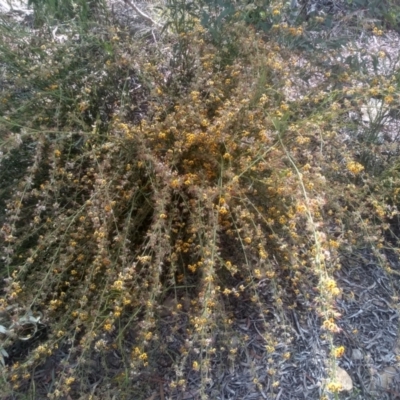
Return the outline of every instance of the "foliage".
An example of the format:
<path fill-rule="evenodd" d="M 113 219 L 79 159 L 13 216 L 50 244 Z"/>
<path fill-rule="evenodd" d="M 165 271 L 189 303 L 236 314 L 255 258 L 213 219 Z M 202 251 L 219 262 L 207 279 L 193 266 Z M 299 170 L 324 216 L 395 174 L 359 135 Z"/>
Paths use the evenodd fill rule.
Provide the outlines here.
<path fill-rule="evenodd" d="M 359 10 L 365 10 L 366 14 L 366 17 L 375 19 L 380 21 L 385 28 L 399 30 L 400 28 L 400 7 L 398 3 L 394 0 L 386 0 L 382 1 L 374 0 L 347 0 L 347 2 L 352 9 Z"/>
<path fill-rule="evenodd" d="M 232 309 L 238 301 L 253 303 L 261 320 L 260 335 L 268 352 L 268 386 L 272 396 L 277 389 L 281 364 L 291 356 L 292 332 L 286 310 L 297 306 L 313 310 L 318 316 L 335 364 L 345 349 L 334 346 L 334 336 L 339 330 L 339 317 L 334 302 L 341 293 L 334 276 L 340 271 L 342 254 L 366 246 L 372 247 L 388 272 L 393 272 L 383 253 L 387 237 L 396 238 L 394 223 L 398 217 L 399 183 L 396 141 L 382 141 L 379 128 L 386 123 L 383 112 L 365 124 L 350 117 L 378 97 L 383 111 L 399 108 L 395 67 L 387 74 L 378 73 L 386 54 L 355 53 L 360 57 L 349 58 L 333 47 L 315 45 L 318 57 L 300 49 L 302 41 L 312 36 L 306 25 L 288 25 L 282 4 L 270 2 L 264 12 L 247 6 L 232 8 L 226 1 L 204 1 L 198 9 L 192 2 L 168 1 L 168 22 L 162 42 L 150 43 L 132 36 L 117 26 L 91 26 L 84 35 L 75 22 L 65 22 L 64 41 L 50 40 L 46 25 L 37 34 L 16 27 L 2 26 L 0 44 L 2 89 L 0 96 L 1 171 L 12 165 L 16 173 L 3 192 L 6 214 L 0 215 L 3 255 L 1 273 L 5 280 L 0 307 L 0 333 L 3 337 L 4 394 L 34 393 L 38 386 L 34 371 L 47 369 L 52 360 L 56 360 L 52 382 L 35 395 L 52 398 L 91 396 L 105 397 L 117 389 L 119 398 L 145 398 L 149 395 L 141 378 L 146 371 L 164 371 L 170 390 L 182 390 L 188 383 L 183 377 L 188 369 L 201 378 L 200 398 L 206 398 L 213 360 L 221 356 L 233 366 L 247 340 L 244 334 L 236 343 L 230 338 L 236 321 Z M 269 28 L 261 35 L 250 11 L 254 11 Z M 332 393 L 340 390 L 334 380 L 325 385 Z M 161 369 L 161 359 L 166 363 L 169 373 Z"/>
<path fill-rule="evenodd" d="M 106 0 L 28 0 L 28 7 L 33 7 L 35 14 L 35 22 L 37 26 L 39 26 L 45 23 L 53 24 L 57 21 L 62 22 L 68 21 L 74 19 L 78 19 L 80 28 L 85 28 L 89 20 L 95 20 L 100 17 L 104 17 L 104 12 L 106 9 Z"/>

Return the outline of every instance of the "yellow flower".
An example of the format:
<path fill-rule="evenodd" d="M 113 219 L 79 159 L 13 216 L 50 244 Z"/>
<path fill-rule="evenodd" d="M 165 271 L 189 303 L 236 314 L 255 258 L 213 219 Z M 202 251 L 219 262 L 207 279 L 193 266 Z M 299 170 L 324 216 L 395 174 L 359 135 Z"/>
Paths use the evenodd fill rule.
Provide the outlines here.
<path fill-rule="evenodd" d="M 268 97 L 264 94 L 260 97 L 259 102 L 262 106 L 263 105 L 268 101 Z"/>
<path fill-rule="evenodd" d="M 261 271 L 259 269 L 255 269 L 254 272 L 255 277 L 259 279 L 261 278 Z"/>
<path fill-rule="evenodd" d="M 345 347 L 343 346 L 339 346 L 341 347 L 337 347 L 333 349 L 334 356 L 337 358 L 338 358 L 342 357 L 345 351 Z"/>
<path fill-rule="evenodd" d="M 306 144 L 310 142 L 310 138 L 308 137 L 300 136 L 296 138 L 296 142 L 301 145 L 302 144 Z"/>
<path fill-rule="evenodd" d="M 197 267 L 194 263 L 193 266 L 191 263 L 190 265 L 189 263 L 188 268 L 190 271 L 190 272 L 195 273 L 197 269 Z"/>
<path fill-rule="evenodd" d="M 323 324 L 323 328 L 329 331 L 334 333 L 338 333 L 340 330 L 340 329 L 334 321 L 333 318 L 331 318 L 329 319 L 324 321 Z"/>
<path fill-rule="evenodd" d="M 353 161 L 349 161 L 347 164 L 347 169 L 351 172 L 356 175 L 360 173 L 360 172 L 364 170 L 364 168 L 360 163 Z"/>
<path fill-rule="evenodd" d="M 336 287 L 336 283 L 334 279 L 328 279 L 324 282 L 327 290 L 330 291 Z"/>
<path fill-rule="evenodd" d="M 270 353 L 274 352 L 275 348 L 274 347 L 270 345 L 266 345 L 265 348 L 268 353 Z"/>
<path fill-rule="evenodd" d="M 110 323 L 106 323 L 105 325 L 104 323 L 104 328 L 107 332 L 111 332 L 113 328 L 112 324 Z"/>
<path fill-rule="evenodd" d="M 71 377 L 70 377 L 65 380 L 65 384 L 69 386 L 70 385 L 75 381 L 75 378 Z"/>
<path fill-rule="evenodd" d="M 383 35 L 383 31 L 379 29 L 376 27 L 373 28 L 373 33 L 378 36 L 382 36 Z"/>
<path fill-rule="evenodd" d="M 329 240 L 329 245 L 334 248 L 338 248 L 340 245 L 338 241 L 334 240 Z M 331 214 L 333 213 L 329 214 L 329 215 L 333 215 Z"/>
<path fill-rule="evenodd" d="M 139 356 L 141 353 L 139 348 L 137 347 L 135 347 L 132 351 L 131 357 L 134 358 L 137 356 Z"/>
<path fill-rule="evenodd" d="M 267 253 L 262 249 L 260 250 L 259 251 L 259 255 L 261 259 L 266 259 L 268 255 L 268 253 Z"/>
<path fill-rule="evenodd" d="M 290 108 L 289 107 L 287 104 L 283 103 L 280 105 L 280 109 L 284 111 L 286 111 Z"/>
<path fill-rule="evenodd" d="M 220 215 L 224 215 L 228 214 L 228 211 L 226 207 L 224 206 L 219 209 L 219 213 Z"/>
<path fill-rule="evenodd" d="M 394 101 L 394 99 L 392 95 L 388 95 L 387 97 L 386 95 L 384 99 L 385 103 L 390 104 Z"/>
<path fill-rule="evenodd" d="M 328 391 L 333 393 L 337 393 L 342 390 L 342 385 L 340 383 L 331 381 L 327 385 L 327 389 Z"/>
<path fill-rule="evenodd" d="M 336 111 L 340 109 L 340 104 L 336 102 L 333 102 L 331 105 L 331 109 L 334 111 Z"/>
<path fill-rule="evenodd" d="M 272 279 L 275 277 L 275 271 L 267 271 L 266 274 L 267 278 Z"/>
<path fill-rule="evenodd" d="M 170 184 L 170 185 L 172 188 L 176 188 L 179 187 L 180 183 L 178 179 L 174 179 Z"/>
<path fill-rule="evenodd" d="M 124 285 L 123 281 L 119 280 L 117 280 L 113 283 L 112 288 L 119 291 L 121 291 L 123 289 Z"/>

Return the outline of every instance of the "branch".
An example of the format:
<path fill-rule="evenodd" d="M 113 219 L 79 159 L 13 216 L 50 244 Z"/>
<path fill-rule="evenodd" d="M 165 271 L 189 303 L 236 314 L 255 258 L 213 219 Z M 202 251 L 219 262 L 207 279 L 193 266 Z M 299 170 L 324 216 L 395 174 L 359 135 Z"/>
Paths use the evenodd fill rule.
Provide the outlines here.
<path fill-rule="evenodd" d="M 161 27 L 161 25 L 155 21 L 149 16 L 139 9 L 134 3 L 129 0 L 124 0 L 124 2 L 136 11 L 142 18 L 156 26 Z"/>

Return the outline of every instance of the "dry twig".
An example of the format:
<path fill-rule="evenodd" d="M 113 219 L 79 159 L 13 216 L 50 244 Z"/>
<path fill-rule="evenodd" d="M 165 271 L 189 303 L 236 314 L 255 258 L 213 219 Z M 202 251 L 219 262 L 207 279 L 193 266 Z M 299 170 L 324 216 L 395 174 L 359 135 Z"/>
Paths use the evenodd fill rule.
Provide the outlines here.
<path fill-rule="evenodd" d="M 124 0 L 124 2 L 132 8 L 143 18 L 147 21 L 159 27 L 161 27 L 161 25 L 155 21 L 136 6 L 136 4 L 135 4 L 129 0 Z"/>

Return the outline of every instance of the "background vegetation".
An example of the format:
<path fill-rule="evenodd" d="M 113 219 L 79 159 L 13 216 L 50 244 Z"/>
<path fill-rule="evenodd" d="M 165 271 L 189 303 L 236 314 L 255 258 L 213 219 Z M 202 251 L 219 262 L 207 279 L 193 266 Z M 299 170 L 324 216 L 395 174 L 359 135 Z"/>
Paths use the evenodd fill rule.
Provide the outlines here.
<path fill-rule="evenodd" d="M 375 1 L 289 4 L 281 1 L 170 0 L 147 9 L 151 18 L 136 23 L 137 29 L 123 23 L 104 1 L 32 1 L 34 20 L 22 24 L 3 14 L 0 21 L 0 141 L 1 145 L 0 216 L 2 245 L 0 319 L 1 398 L 92 398 L 146 399 L 152 391 L 146 374 L 160 374 L 171 396 L 188 386 L 188 371 L 199 378 L 198 395 L 201 399 L 213 398 L 208 389 L 217 364 L 232 368 L 249 339 L 235 331 L 235 311 L 243 303 L 252 304 L 263 328 L 258 332 L 269 355 L 266 379 L 260 383 L 254 370 L 254 384 L 273 398 L 279 388 L 280 367 L 292 357 L 290 344 L 295 340 L 287 310 L 316 313 L 328 352 L 322 397 L 338 396 L 342 388 L 335 368 L 345 349 L 336 338 L 341 326 L 335 300 L 344 296 L 336 280 L 344 256 L 368 248 L 387 272 L 397 277 L 398 272 L 388 260 L 398 257 L 400 182 L 398 122 L 400 73 L 398 58 L 384 51 L 368 52 L 367 42 L 399 28 L 400 11 L 394 1 Z"/>

